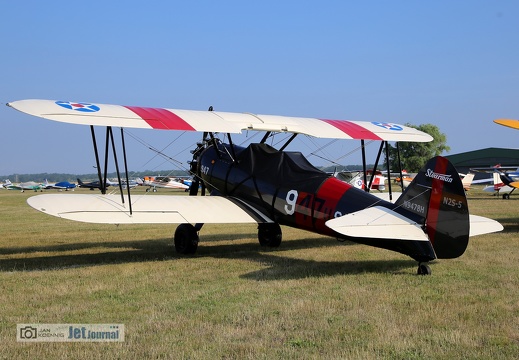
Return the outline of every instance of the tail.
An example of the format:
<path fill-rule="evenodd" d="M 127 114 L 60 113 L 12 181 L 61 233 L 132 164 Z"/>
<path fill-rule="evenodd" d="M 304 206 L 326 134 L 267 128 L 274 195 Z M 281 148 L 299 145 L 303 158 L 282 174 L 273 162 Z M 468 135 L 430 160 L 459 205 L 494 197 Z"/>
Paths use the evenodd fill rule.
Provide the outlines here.
<path fill-rule="evenodd" d="M 82 179 L 77 178 L 78 185 L 80 186 L 84 184 L 81 180 Z"/>
<path fill-rule="evenodd" d="M 472 182 L 475 176 L 476 175 L 472 173 L 468 173 L 470 174 L 467 174 L 463 177 L 462 182 L 463 186 L 466 191 L 470 190 Z"/>
<path fill-rule="evenodd" d="M 455 258 L 461 256 L 467 248 L 470 230 L 470 221 L 467 201 L 462 182 L 456 169 L 446 158 L 438 156 L 429 160 L 419 173 L 415 177 L 402 195 L 397 201 L 395 211 L 421 224 L 429 239 L 437 258 Z"/>
<path fill-rule="evenodd" d="M 500 173 L 499 175 L 500 179 L 504 184 L 513 188 L 519 188 L 519 183 L 518 181 L 514 181 L 507 173 Z"/>

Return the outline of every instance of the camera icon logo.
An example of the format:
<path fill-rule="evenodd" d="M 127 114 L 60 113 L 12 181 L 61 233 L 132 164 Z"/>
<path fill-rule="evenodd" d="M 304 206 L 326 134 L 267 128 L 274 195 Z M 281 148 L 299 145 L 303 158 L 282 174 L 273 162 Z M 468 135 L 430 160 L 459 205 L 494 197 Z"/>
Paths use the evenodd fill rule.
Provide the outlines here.
<path fill-rule="evenodd" d="M 27 327 L 20 328 L 20 338 L 23 339 L 36 339 L 37 337 L 37 328 L 29 326 L 25 326 Z"/>

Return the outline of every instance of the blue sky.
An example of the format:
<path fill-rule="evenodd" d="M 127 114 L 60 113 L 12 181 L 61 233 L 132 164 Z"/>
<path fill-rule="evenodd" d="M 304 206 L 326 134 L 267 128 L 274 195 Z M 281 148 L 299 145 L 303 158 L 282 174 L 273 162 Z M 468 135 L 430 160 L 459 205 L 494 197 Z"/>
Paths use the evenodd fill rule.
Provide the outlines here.
<path fill-rule="evenodd" d="M 295 116 L 421 124 L 433 123 L 446 135 L 451 154 L 489 147 L 519 148 L 519 132 L 493 124 L 492 119 L 503 117 L 519 118 L 519 1 L 248 1 L 133 1 L 115 2 L 21 1 L 3 2 L 0 17 L 1 71 L 0 102 L 34 98 L 201 110 L 213 105 L 216 110 Z M 93 173 L 94 160 L 88 127 L 58 123 L 29 116 L 0 105 L 0 174 L 52 172 Z M 161 150 L 176 139 L 164 152 L 186 165 L 190 148 L 200 135 L 171 132 L 144 130 L 129 130 L 135 136 Z M 137 171 L 175 168 L 132 138 L 127 138 L 130 169 Z M 358 147 L 356 142 L 341 141 L 326 150 L 334 160 Z M 359 151 L 339 161 L 345 164 L 361 163 Z M 299 141 L 288 149 L 310 152 L 308 142 Z M 326 165 L 320 159 L 311 159 L 317 165 Z"/>

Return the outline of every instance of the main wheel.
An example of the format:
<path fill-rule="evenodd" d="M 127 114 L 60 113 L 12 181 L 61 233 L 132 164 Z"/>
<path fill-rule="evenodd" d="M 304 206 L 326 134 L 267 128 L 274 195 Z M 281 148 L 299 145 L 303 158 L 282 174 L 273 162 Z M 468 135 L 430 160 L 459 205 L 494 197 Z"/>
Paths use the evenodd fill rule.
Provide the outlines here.
<path fill-rule="evenodd" d="M 279 224 L 275 223 L 259 223 L 258 226 L 258 239 L 261 246 L 274 247 L 279 247 L 281 243 L 282 239 L 282 233 Z"/>
<path fill-rule="evenodd" d="M 417 272 L 418 275 L 431 275 L 432 272 L 430 267 L 426 264 L 419 264 Z"/>
<path fill-rule="evenodd" d="M 180 224 L 177 228 L 174 235 L 174 243 L 176 252 L 182 254 L 193 254 L 196 252 L 199 240 L 197 232 L 194 226 L 190 224 Z"/>

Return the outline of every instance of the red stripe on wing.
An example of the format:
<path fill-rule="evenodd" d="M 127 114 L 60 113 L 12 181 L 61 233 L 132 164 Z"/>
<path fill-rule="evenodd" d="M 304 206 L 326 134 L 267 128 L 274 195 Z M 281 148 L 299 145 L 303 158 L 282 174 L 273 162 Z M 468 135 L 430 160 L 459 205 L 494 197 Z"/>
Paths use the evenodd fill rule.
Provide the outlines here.
<path fill-rule="evenodd" d="M 355 139 L 376 140 L 383 140 L 379 136 L 361 126 L 351 122 L 342 120 L 334 120 L 320 119 L 323 121 L 335 127 Z"/>
<path fill-rule="evenodd" d="M 171 130 L 175 130 L 196 131 L 191 125 L 177 115 L 165 109 L 130 106 L 124 106 L 128 109 L 132 111 L 144 120 L 154 129 Z"/>

